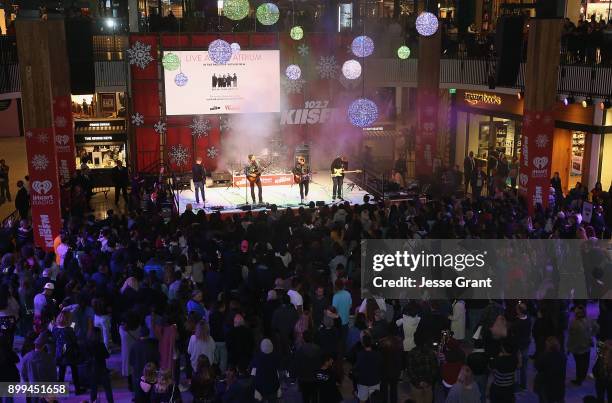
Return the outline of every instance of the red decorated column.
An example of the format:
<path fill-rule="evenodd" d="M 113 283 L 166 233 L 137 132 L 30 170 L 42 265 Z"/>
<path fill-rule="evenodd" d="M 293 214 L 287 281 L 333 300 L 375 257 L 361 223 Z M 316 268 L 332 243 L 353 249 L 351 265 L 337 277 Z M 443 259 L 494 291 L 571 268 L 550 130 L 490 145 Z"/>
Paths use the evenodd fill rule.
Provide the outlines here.
<path fill-rule="evenodd" d="M 415 141 L 415 172 L 417 177 L 429 177 L 433 175 L 434 171 L 433 161 L 437 154 L 437 126 L 440 65 L 441 45 L 441 34 L 439 29 L 434 35 L 427 37 L 420 35 L 419 40 L 419 61 L 418 65 L 417 104 L 418 123 Z"/>
<path fill-rule="evenodd" d="M 35 244 L 48 251 L 53 250 L 54 238 L 59 234 L 61 226 L 60 197 L 53 124 L 53 108 L 51 86 L 50 48 L 49 43 L 52 22 L 41 20 L 35 12 L 31 13 L 32 19 L 24 18 L 21 10 L 16 26 L 18 53 L 21 78 L 22 106 L 26 137 L 26 146 L 31 189 L 30 196 L 31 200 L 32 220 Z"/>
<path fill-rule="evenodd" d="M 523 118 L 523 127 L 521 139 L 521 160 L 519 180 L 519 191 L 527 204 L 530 216 L 538 205 L 547 206 L 550 186 L 554 127 L 555 129 L 554 109 L 557 99 L 557 79 L 559 60 L 562 19 L 533 19 L 530 23 L 528 45 L 527 62 L 525 76 L 525 98 Z"/>

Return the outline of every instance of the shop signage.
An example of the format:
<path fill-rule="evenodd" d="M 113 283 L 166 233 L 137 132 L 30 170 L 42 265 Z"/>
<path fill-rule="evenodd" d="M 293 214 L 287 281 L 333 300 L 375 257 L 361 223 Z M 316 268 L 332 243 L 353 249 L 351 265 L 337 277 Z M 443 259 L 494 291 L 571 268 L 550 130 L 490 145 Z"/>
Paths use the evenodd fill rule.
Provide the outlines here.
<path fill-rule="evenodd" d="M 120 134 L 106 135 L 75 135 L 76 142 L 80 144 L 84 143 L 99 142 L 108 142 L 106 143 L 115 142 L 126 142 L 126 136 L 124 132 Z"/>
<path fill-rule="evenodd" d="M 466 102 L 473 106 L 483 103 L 483 104 L 496 105 L 502 105 L 502 99 L 499 95 L 483 93 L 471 92 L 464 92 L 464 98 Z"/>
<path fill-rule="evenodd" d="M 88 127 L 110 127 L 111 125 L 111 123 L 109 122 L 90 122 L 88 125 Z"/>

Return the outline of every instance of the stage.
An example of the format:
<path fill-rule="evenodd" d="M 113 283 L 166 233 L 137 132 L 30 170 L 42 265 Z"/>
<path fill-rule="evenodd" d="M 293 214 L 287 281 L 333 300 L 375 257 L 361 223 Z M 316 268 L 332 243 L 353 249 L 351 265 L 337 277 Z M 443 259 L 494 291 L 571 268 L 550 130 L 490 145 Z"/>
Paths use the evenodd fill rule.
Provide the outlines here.
<path fill-rule="evenodd" d="M 241 212 L 239 207 L 245 204 L 245 200 L 251 204 L 250 187 L 223 186 L 219 187 L 208 187 L 211 182 L 209 178 L 205 192 L 206 198 L 205 206 L 195 203 L 195 195 L 192 184 L 190 190 L 184 190 L 179 193 L 179 212 L 182 213 L 185 209 L 187 204 L 191 203 L 195 212 L 204 209 L 207 214 L 216 211 L 220 211 L 224 213 Z M 289 185 L 263 186 L 263 202 L 269 205 L 275 204 L 280 208 L 296 208 L 300 206 L 299 186 L 297 184 Z M 308 200 L 313 202 L 322 201 L 328 204 L 332 203 L 332 181 L 330 175 L 322 174 L 315 174 L 310 184 Z M 343 189 L 343 199 L 353 204 L 363 204 L 363 196 L 368 193 L 352 183 L 349 179 L 345 177 Z M 252 211 L 263 210 L 267 207 L 254 205 Z M 257 187 L 255 187 L 256 196 L 257 198 Z"/>

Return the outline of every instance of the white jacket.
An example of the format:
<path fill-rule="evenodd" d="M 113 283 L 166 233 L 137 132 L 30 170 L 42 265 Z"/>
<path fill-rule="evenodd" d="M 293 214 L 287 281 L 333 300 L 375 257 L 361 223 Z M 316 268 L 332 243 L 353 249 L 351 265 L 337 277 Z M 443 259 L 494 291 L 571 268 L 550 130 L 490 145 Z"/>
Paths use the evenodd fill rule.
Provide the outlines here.
<path fill-rule="evenodd" d="M 411 351 L 416 345 L 414 339 L 414 335 L 416 331 L 421 318 L 417 316 L 412 317 L 404 314 L 401 319 L 396 320 L 396 326 L 402 326 L 404 337 L 403 343 L 403 347 L 404 351 Z"/>
<path fill-rule="evenodd" d="M 462 340 L 465 339 L 466 319 L 466 310 L 464 301 L 459 300 L 454 302 L 452 306 L 453 308 L 452 314 L 450 318 L 451 320 L 451 330 L 453 333 L 453 337 L 458 340 Z"/>

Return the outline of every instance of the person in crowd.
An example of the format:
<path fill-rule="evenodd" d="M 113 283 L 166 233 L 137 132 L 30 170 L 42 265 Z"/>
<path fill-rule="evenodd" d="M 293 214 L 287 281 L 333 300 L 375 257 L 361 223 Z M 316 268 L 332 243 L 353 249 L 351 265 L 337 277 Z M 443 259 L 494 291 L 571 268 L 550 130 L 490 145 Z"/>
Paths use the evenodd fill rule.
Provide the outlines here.
<path fill-rule="evenodd" d="M 432 349 L 431 339 L 426 339 L 419 338 L 416 342 L 416 347 L 411 350 L 408 356 L 406 369 L 412 389 L 412 397 L 416 403 L 430 403 L 433 399 L 433 390 L 435 383 L 439 377 L 439 365 L 437 355 Z"/>
<path fill-rule="evenodd" d="M 121 193 L 125 202 L 126 208 L 129 206 L 128 198 L 127 189 L 129 182 L 129 175 L 127 167 L 123 167 L 123 162 L 120 160 L 116 160 L 116 166 L 112 170 L 111 174 L 111 178 L 115 189 L 115 205 L 118 205 Z"/>
<path fill-rule="evenodd" d="M 295 376 L 297 380 L 303 403 L 316 403 L 316 371 L 321 367 L 322 355 L 321 349 L 317 344 L 313 343 L 313 337 L 311 332 L 308 331 L 303 334 L 304 342 L 300 348 L 295 352 L 295 362 L 298 363 L 294 369 Z"/>
<path fill-rule="evenodd" d="M 141 327 L 139 321 L 138 314 L 133 311 L 127 311 L 119 328 L 121 351 L 121 375 L 127 378 L 127 383 L 130 390 L 132 389 L 133 381 L 132 382 L 133 374 L 132 369 L 129 364 L 129 354 L 134 343 L 139 339 L 141 332 Z"/>
<path fill-rule="evenodd" d="M 608 339 L 599 343 L 599 349 L 596 362 L 593 369 L 593 374 L 595 378 L 595 388 L 597 399 L 597 403 L 608 401 L 612 398 L 612 340 Z"/>
<path fill-rule="evenodd" d="M 206 174 L 206 170 L 202 164 L 202 158 L 197 156 L 195 163 L 192 168 L 192 178 L 194 186 L 196 204 L 200 204 L 200 195 L 204 205 L 205 203 L 205 190 Z"/>
<path fill-rule="evenodd" d="M 529 348 L 531 341 L 531 333 L 532 327 L 531 320 L 528 314 L 528 309 L 526 304 L 522 302 L 516 305 L 516 319 L 511 323 L 510 334 L 514 339 L 520 354 L 521 365 L 519 371 L 519 385 L 521 389 L 526 390 L 527 388 L 527 377 L 529 358 Z"/>
<path fill-rule="evenodd" d="M 464 178 L 464 190 L 467 195 L 468 189 L 468 185 L 470 184 L 472 176 L 477 167 L 476 165 L 476 161 L 474 157 L 474 152 L 471 150 L 464 160 L 464 168 L 463 172 Z"/>
<path fill-rule="evenodd" d="M 589 367 L 591 345 L 593 345 L 593 339 L 597 332 L 596 323 L 587 318 L 586 313 L 586 308 L 582 305 L 577 305 L 574 310 L 574 319 L 570 322 L 567 343 L 567 351 L 572 354 L 574 358 L 576 366 L 576 379 L 571 382 L 576 385 L 581 385 L 586 378 Z"/>
<path fill-rule="evenodd" d="M 253 377 L 249 375 L 247 366 L 245 364 L 241 364 L 234 370 L 228 370 L 228 376 L 226 377 L 228 385 L 223 397 L 223 403 L 254 403 L 254 382 Z"/>
<path fill-rule="evenodd" d="M 102 385 L 105 391 L 107 402 L 113 403 L 113 394 L 109 372 L 105 361 L 111 356 L 102 340 L 102 332 L 100 328 L 94 327 L 87 345 L 87 350 L 89 361 L 90 391 L 90 398 L 92 402 L 96 402 L 98 399 L 97 397 L 98 385 Z"/>
<path fill-rule="evenodd" d="M 162 370 L 164 369 L 158 371 L 156 382 L 151 391 L 150 399 L 152 403 L 171 403 L 181 401 L 179 388 L 173 380 L 172 374 L 172 370 Z"/>
<path fill-rule="evenodd" d="M 146 327 L 141 327 L 140 338 L 132 346 L 130 351 L 128 360 L 133 376 L 133 391 L 138 396 L 141 392 L 140 386 L 142 382 L 149 382 L 151 385 L 155 383 L 155 379 L 150 372 L 156 372 L 160 361 L 159 344 L 157 339 L 155 339 Z M 139 378 L 137 374 L 142 374 Z M 150 388 L 146 392 L 147 394 L 150 390 Z"/>
<path fill-rule="evenodd" d="M 402 340 L 397 334 L 398 328 L 392 323 L 387 325 L 389 329 L 387 335 L 379 341 L 378 346 L 382 359 L 381 389 L 382 399 L 384 403 L 398 403 L 398 385 L 403 367 L 403 347 Z"/>
<path fill-rule="evenodd" d="M 414 338 L 418 325 L 421 319 L 418 315 L 419 308 L 417 304 L 413 302 L 404 307 L 404 311 L 402 317 L 396 321 L 396 325 L 401 328 L 403 336 L 403 341 L 404 361 L 406 361 L 406 356 L 416 345 Z"/>
<path fill-rule="evenodd" d="M 255 343 L 253 332 L 248 327 L 242 314 L 236 313 L 233 319 L 233 327 L 226 333 L 226 343 L 228 354 L 228 365 L 235 366 L 241 363 L 247 363 L 251 362 L 253 352 Z"/>
<path fill-rule="evenodd" d="M 57 382 L 58 379 L 54 355 L 48 353 L 46 347 L 49 342 L 49 336 L 47 332 L 43 332 L 36 337 L 33 350 L 26 353 L 21 360 L 21 368 L 20 372 L 22 382 Z"/>
<path fill-rule="evenodd" d="M 481 399 L 480 390 L 474 379 L 472 372 L 469 366 L 465 365 L 461 369 L 457 381 L 450 390 L 445 402 L 448 403 L 480 403 Z"/>
<path fill-rule="evenodd" d="M 254 357 L 251 367 L 252 367 L 251 374 L 254 378 L 255 396 L 256 400 L 268 403 L 273 403 L 277 402 L 281 395 L 281 391 L 279 378 L 280 362 L 278 355 L 274 353 L 274 348 L 271 339 L 263 339 L 260 344 L 260 351 Z"/>
<path fill-rule="evenodd" d="M 190 362 L 194 371 L 197 369 L 197 363 L 200 356 L 205 355 L 209 360 L 209 362 L 214 362 L 215 356 L 215 342 L 210 335 L 210 331 L 208 323 L 204 320 L 200 320 L 197 325 L 194 334 L 190 337 L 187 351 L 190 358 Z"/>
<path fill-rule="evenodd" d="M 79 377 L 78 364 L 82 356 L 74 329 L 70 325 L 69 313 L 61 311 L 55 320 L 52 336 L 55 344 L 55 359 L 58 370 L 58 381 L 64 382 L 67 367 L 70 367 L 71 371 L 72 381 L 75 387 L 75 394 L 81 394 L 85 390 L 81 386 Z"/>
<path fill-rule="evenodd" d="M 19 213 L 20 219 L 28 219 L 29 215 L 30 205 L 30 196 L 24 185 L 24 181 L 18 180 L 17 185 L 18 190 L 15 199 L 15 207 Z"/>
<path fill-rule="evenodd" d="M 152 398 L 154 389 L 157 383 L 157 377 L 158 369 L 156 365 L 152 362 L 147 362 L 144 366 L 142 370 L 142 374 L 140 378 L 139 377 L 135 386 L 135 396 L 134 403 L 147 403 L 152 402 Z"/>
<path fill-rule="evenodd" d="M 566 358 L 561 349 L 561 346 L 557 337 L 551 336 L 546 339 L 545 351 L 536 359 L 535 364 L 537 372 L 534 382 L 534 390 L 538 395 L 540 403 L 561 403 L 565 401 Z"/>
<path fill-rule="evenodd" d="M 515 349 L 507 340 L 500 344 L 499 352 L 497 356 L 492 359 L 491 366 L 493 378 L 490 390 L 490 400 L 501 403 L 514 403 L 514 395 L 515 373 L 518 367 L 519 363 Z"/>
<path fill-rule="evenodd" d="M 485 353 L 483 339 L 478 338 L 474 340 L 474 347 L 466 359 L 466 364 L 470 369 L 473 378 L 479 388 L 480 396 L 480 403 L 486 403 L 488 378 L 489 378 L 489 356 Z"/>
<path fill-rule="evenodd" d="M 0 159 L 0 198 L 1 204 L 7 201 L 11 201 L 10 185 L 9 180 L 9 173 L 10 167 L 6 163 L 4 159 Z"/>
<path fill-rule="evenodd" d="M 338 381 L 334 369 L 334 357 L 331 355 L 324 355 L 322 359 L 322 364 L 320 369 L 316 372 L 315 376 L 318 401 L 321 402 L 338 403 L 342 401 L 342 395 L 338 388 Z"/>
<path fill-rule="evenodd" d="M 452 305 L 452 314 L 448 316 L 451 323 L 450 326 L 453 338 L 457 340 L 461 341 L 465 339 L 466 322 L 466 313 L 465 302 L 462 300 L 455 300 Z"/>
<path fill-rule="evenodd" d="M 362 338 L 361 343 L 364 349 L 357 353 L 356 361 L 353 368 L 353 372 L 357 386 L 357 397 L 360 402 L 364 403 L 369 400 L 372 394 L 380 390 L 381 377 L 383 368 L 383 360 L 380 352 L 373 350 L 373 340 L 370 335 L 366 334 Z"/>
<path fill-rule="evenodd" d="M 190 386 L 190 390 L 193 398 L 193 403 L 208 403 L 214 400 L 215 392 L 215 375 L 208 357 L 204 355 L 200 355 L 197 360 Z M 252 400 L 253 393 L 249 396 Z"/>

